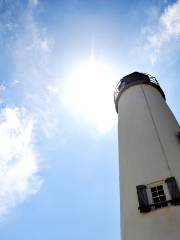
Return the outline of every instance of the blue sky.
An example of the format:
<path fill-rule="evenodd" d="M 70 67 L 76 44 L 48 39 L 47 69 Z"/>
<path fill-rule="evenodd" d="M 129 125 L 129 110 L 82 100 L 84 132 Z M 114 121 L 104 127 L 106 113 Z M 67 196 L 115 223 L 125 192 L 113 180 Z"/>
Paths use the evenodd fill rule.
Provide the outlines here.
<path fill-rule="evenodd" d="M 180 119 L 179 97 L 180 59 L 180 1 L 156 0 L 149 1 L 141 0 L 95 0 L 88 1 L 82 0 L 0 0 L 0 72 L 1 76 L 0 85 L 0 184 L 0 239 L 5 240 L 18 239 L 58 239 L 75 240 L 88 239 L 115 240 L 120 239 L 119 198 L 117 132 L 117 118 L 113 102 L 113 92 L 117 83 L 122 76 L 136 70 L 149 73 L 156 77 L 166 94 L 167 102 L 178 120 Z"/>

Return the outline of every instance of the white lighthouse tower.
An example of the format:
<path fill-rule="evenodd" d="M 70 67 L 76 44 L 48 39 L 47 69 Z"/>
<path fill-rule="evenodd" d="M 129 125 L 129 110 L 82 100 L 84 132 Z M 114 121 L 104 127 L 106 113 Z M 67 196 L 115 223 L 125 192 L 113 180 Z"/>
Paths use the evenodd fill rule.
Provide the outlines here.
<path fill-rule="evenodd" d="M 120 180 L 121 216 L 121 240 L 180 240 L 180 193 L 179 189 L 180 185 L 180 128 L 173 114 L 166 103 L 164 93 L 155 78 L 145 74 L 135 72 L 122 78 L 116 89 L 114 97 L 116 110 L 118 114 L 118 131 L 119 153 Z"/>

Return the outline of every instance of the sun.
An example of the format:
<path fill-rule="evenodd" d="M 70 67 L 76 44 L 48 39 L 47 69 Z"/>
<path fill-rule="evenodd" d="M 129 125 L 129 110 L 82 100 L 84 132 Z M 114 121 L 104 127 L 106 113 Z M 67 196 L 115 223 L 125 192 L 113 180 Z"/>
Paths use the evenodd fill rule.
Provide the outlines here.
<path fill-rule="evenodd" d="M 66 102 L 66 107 L 74 116 L 79 117 L 89 123 L 93 125 L 99 132 L 104 133 L 111 129 L 116 119 L 116 116 L 113 104 L 113 94 L 115 86 L 117 82 L 117 76 L 110 66 L 101 62 L 99 62 L 92 57 L 91 56 L 90 60 L 84 63 L 80 64 L 73 70 L 65 84 L 64 97 L 64 102 Z"/>

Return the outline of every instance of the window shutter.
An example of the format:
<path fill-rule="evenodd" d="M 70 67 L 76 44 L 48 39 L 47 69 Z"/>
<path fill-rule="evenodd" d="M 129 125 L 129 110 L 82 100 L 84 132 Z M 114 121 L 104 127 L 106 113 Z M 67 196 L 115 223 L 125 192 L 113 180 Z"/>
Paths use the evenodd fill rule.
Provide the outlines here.
<path fill-rule="evenodd" d="M 180 141 L 180 131 L 178 131 L 176 135 L 177 135 L 177 136 Z"/>
<path fill-rule="evenodd" d="M 179 190 L 175 177 L 170 177 L 166 179 L 165 182 L 166 182 L 171 196 L 172 204 L 175 205 L 180 205 L 180 194 Z"/>
<path fill-rule="evenodd" d="M 138 210 L 139 208 L 140 212 L 149 212 L 151 209 L 150 208 L 147 194 L 146 187 L 145 185 L 138 185 L 140 186 L 136 186 L 137 190 L 138 199 L 139 201 L 139 205 Z"/>

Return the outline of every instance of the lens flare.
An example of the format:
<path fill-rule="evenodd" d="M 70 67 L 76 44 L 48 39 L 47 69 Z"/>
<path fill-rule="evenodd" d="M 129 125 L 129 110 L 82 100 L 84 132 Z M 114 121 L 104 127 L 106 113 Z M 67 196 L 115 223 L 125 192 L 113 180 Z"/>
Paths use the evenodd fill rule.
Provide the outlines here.
<path fill-rule="evenodd" d="M 67 109 L 76 117 L 80 117 L 89 123 L 91 123 L 99 132 L 104 133 L 111 129 L 116 119 L 116 116 L 113 104 L 113 92 L 118 79 L 116 74 L 112 70 L 110 67 L 105 64 L 98 62 L 92 57 L 89 62 L 84 63 L 77 66 L 68 79 L 65 85 L 63 100 L 65 104 Z"/>

